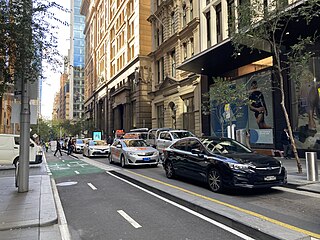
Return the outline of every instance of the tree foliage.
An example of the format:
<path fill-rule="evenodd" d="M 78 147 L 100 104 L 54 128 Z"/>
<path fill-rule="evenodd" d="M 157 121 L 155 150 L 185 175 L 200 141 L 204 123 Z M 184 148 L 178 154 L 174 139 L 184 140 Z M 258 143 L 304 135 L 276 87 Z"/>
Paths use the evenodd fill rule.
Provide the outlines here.
<path fill-rule="evenodd" d="M 227 124 L 231 125 L 232 120 L 239 116 L 241 113 L 241 109 L 249 103 L 247 87 L 247 83 L 237 83 L 225 78 L 218 77 L 213 79 L 213 84 L 210 89 L 208 93 L 204 94 L 204 99 L 202 107 L 203 112 L 214 112 L 219 120 L 221 127 L 222 135 L 224 135 L 224 125 Z M 225 113 L 227 112 L 225 108 L 229 108 L 229 113 Z"/>
<path fill-rule="evenodd" d="M 59 19 L 54 17 L 54 15 L 49 9 L 57 8 L 63 11 L 68 11 L 57 4 L 46 0 L 28 0 L 24 1 L 14 0 L 0 0 L 0 6 L 1 10 L 0 15 L 0 96 L 18 81 L 31 82 L 43 78 L 43 62 L 47 62 L 52 69 L 57 69 L 57 66 L 61 64 L 61 57 L 57 49 L 57 41 L 56 34 L 58 27 Z M 53 23 L 49 19 L 54 19 Z"/>
<path fill-rule="evenodd" d="M 236 9 L 237 14 L 232 21 L 238 24 L 238 28 L 231 32 L 231 39 L 235 48 L 235 56 L 245 48 L 256 49 L 267 51 L 272 54 L 274 61 L 274 74 L 278 81 L 278 88 L 281 93 L 281 100 L 280 104 L 282 108 L 289 131 L 290 138 L 293 146 L 293 150 L 297 162 L 298 172 L 302 172 L 300 161 L 298 155 L 287 109 L 285 105 L 284 76 L 289 71 L 289 79 L 299 83 L 301 74 L 306 67 L 312 54 L 311 52 L 307 51 L 308 47 L 314 43 L 317 37 L 317 31 L 307 35 L 302 33 L 295 37 L 291 36 L 294 24 L 302 20 L 306 26 L 311 23 L 313 19 L 319 17 L 320 0 L 298 1 L 288 6 L 288 0 L 270 0 L 268 1 L 252 0 L 250 1 L 243 1 Z M 295 69 L 296 70 L 290 72 L 289 70 Z"/>

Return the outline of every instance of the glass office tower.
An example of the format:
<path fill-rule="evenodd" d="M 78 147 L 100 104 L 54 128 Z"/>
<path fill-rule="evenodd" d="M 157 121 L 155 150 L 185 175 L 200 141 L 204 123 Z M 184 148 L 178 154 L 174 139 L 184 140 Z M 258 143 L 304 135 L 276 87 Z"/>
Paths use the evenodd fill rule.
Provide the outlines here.
<path fill-rule="evenodd" d="M 85 17 L 80 14 L 80 8 L 82 0 L 71 0 L 70 6 L 71 6 L 70 32 L 70 62 L 69 70 L 70 78 L 69 77 L 70 85 L 70 113 L 69 118 L 72 120 L 76 120 L 82 118 L 84 113 L 84 52 L 85 46 L 83 33 L 85 25 Z"/>

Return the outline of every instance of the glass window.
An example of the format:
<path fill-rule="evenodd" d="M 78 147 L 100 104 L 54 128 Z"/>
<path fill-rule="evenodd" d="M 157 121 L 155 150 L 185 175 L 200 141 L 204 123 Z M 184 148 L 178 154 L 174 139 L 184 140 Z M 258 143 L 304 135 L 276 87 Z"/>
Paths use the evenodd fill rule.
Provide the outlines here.
<path fill-rule="evenodd" d="M 194 1 L 190 0 L 189 4 L 190 6 L 190 22 L 193 18 L 193 2 Z"/>
<path fill-rule="evenodd" d="M 217 5 L 215 9 L 216 11 L 216 33 L 217 41 L 218 43 L 222 41 L 222 18 L 221 7 L 221 3 Z"/>
<path fill-rule="evenodd" d="M 175 32 L 175 16 L 173 11 L 171 14 L 171 34 L 174 34 Z"/>
<path fill-rule="evenodd" d="M 207 26 L 206 25 L 207 35 L 207 47 L 210 47 L 211 45 L 211 20 L 210 11 L 205 14 L 206 20 L 206 24 Z"/>
<path fill-rule="evenodd" d="M 176 75 L 176 58 L 175 51 L 172 51 L 170 55 L 171 57 L 171 69 L 172 77 L 175 77 Z"/>
<path fill-rule="evenodd" d="M 183 17 L 182 22 L 183 27 L 185 27 L 187 22 L 187 8 L 185 4 L 183 6 L 183 11 L 182 9 L 183 13 Z"/>

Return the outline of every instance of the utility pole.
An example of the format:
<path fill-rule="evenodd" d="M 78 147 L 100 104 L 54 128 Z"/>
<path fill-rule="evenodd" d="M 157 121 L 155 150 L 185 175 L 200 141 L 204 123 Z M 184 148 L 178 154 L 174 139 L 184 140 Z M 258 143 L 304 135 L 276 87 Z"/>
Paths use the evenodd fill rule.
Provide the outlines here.
<path fill-rule="evenodd" d="M 29 70 L 32 65 L 28 48 L 33 44 L 32 27 L 32 0 L 24 0 L 22 4 L 23 23 L 25 24 L 23 27 L 25 32 L 24 37 L 24 41 L 20 42 L 21 44 L 20 53 L 22 62 L 23 74 L 21 74 L 21 102 L 20 125 L 20 140 L 18 172 L 18 193 L 29 192 L 29 166 L 30 138 L 30 99 L 29 92 L 30 88 L 29 83 Z"/>
<path fill-rule="evenodd" d="M 29 89 L 28 80 L 23 79 L 22 82 L 21 104 L 20 123 L 20 141 L 19 158 L 19 162 L 18 168 L 19 166 L 18 189 L 18 193 L 27 192 L 29 189 L 29 163 L 30 141 L 30 110 Z"/>

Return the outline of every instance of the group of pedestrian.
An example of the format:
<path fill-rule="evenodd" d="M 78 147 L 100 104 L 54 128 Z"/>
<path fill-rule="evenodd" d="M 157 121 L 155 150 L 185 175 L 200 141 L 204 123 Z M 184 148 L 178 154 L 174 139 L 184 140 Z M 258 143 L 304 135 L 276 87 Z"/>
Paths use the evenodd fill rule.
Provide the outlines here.
<path fill-rule="evenodd" d="M 71 138 L 67 141 L 67 155 L 71 155 L 73 153 L 75 146 L 75 140 Z M 62 147 L 59 140 L 58 138 L 56 141 L 56 150 L 54 154 L 55 157 L 58 151 L 59 152 L 61 157 L 62 155 L 62 150 L 61 152 Z"/>

